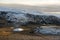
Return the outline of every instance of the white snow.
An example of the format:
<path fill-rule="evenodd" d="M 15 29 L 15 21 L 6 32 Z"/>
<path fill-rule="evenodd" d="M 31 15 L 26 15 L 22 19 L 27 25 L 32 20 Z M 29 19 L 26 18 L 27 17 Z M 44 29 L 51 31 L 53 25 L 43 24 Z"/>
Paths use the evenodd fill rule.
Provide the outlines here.
<path fill-rule="evenodd" d="M 17 29 L 13 29 L 13 31 L 19 32 L 25 30 L 21 28 L 15 28 Z"/>

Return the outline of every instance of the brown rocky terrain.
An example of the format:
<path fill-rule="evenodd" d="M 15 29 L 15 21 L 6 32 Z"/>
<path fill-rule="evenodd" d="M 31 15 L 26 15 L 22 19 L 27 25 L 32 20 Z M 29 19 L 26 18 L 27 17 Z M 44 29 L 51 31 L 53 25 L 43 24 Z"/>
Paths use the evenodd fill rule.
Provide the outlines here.
<path fill-rule="evenodd" d="M 60 36 L 50 35 L 45 35 L 39 34 L 39 35 L 32 33 L 30 33 L 29 29 L 28 31 L 26 30 L 22 32 L 12 32 L 12 28 L 10 27 L 2 27 L 4 28 L 0 28 L 0 40 L 60 40 Z"/>

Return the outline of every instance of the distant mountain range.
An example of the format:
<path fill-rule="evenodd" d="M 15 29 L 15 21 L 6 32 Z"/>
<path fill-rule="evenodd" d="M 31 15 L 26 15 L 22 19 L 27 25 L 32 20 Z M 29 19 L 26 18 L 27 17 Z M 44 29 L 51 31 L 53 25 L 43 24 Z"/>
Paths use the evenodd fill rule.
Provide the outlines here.
<path fill-rule="evenodd" d="M 10 7 L 20 9 L 20 8 L 25 9 L 27 9 L 36 10 L 40 12 L 40 11 L 47 12 L 60 12 L 60 5 L 47 5 L 39 6 L 41 5 L 35 6 L 26 5 L 18 4 L 1 4 L 0 2 L 0 7 Z"/>

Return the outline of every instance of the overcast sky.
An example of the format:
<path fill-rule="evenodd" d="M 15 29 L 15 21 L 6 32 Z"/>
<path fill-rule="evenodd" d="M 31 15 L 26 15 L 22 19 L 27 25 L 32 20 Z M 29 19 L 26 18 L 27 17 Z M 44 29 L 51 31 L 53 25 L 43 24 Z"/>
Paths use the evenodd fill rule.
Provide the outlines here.
<path fill-rule="evenodd" d="M 60 5 L 60 0 L 0 0 L 0 3 L 4 3 L 11 4 L 9 3 L 14 4 L 20 4 L 31 5 L 56 5 L 54 4 L 59 5 Z"/>

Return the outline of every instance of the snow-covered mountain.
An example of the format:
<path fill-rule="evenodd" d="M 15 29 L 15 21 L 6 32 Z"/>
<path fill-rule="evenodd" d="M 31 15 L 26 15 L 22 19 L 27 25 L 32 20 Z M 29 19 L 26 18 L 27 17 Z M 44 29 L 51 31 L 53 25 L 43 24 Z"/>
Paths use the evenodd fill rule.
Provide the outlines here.
<path fill-rule="evenodd" d="M 60 14 L 49 14 L 49 13 L 39 12 L 37 10 L 29 10 L 29 9 L 15 9 L 15 8 L 9 8 L 9 7 L 0 7 L 0 17 L 3 17 L 4 15 L 5 19 L 7 22 L 10 22 L 11 21 L 15 28 L 18 28 L 23 25 L 22 24 L 26 24 L 26 23 L 32 22 L 32 23 L 36 23 L 40 25 L 54 24 L 54 25 L 60 25 Z M 42 29 L 41 33 L 45 33 L 43 32 L 44 31 L 46 32 L 47 31 Z M 40 31 L 39 29 L 36 30 Z M 18 30 L 18 31 L 20 31 Z M 48 30 L 48 29 L 47 29 Z M 55 30 L 55 29 L 54 29 Z M 50 31 L 50 30 L 49 30 Z M 55 32 L 55 31 L 54 31 Z M 60 32 L 60 31 L 59 32 Z"/>
<path fill-rule="evenodd" d="M 56 24 L 60 23 L 59 19 L 60 21 L 60 14 L 52 14 L 48 13 L 40 12 L 36 10 L 23 9 L 21 8 L 22 9 L 18 9 L 7 7 L 0 7 L 0 13 L 1 11 L 0 16 L 3 14 L 1 13 L 5 14 L 6 12 L 5 18 L 7 19 L 5 20 L 12 21 L 18 22 L 16 21 L 21 22 L 26 22 L 30 21 L 40 23 L 48 23 L 46 24 L 53 23 L 51 24 L 56 23 Z M 3 16 L 2 15 L 2 17 L 3 17 Z"/>

